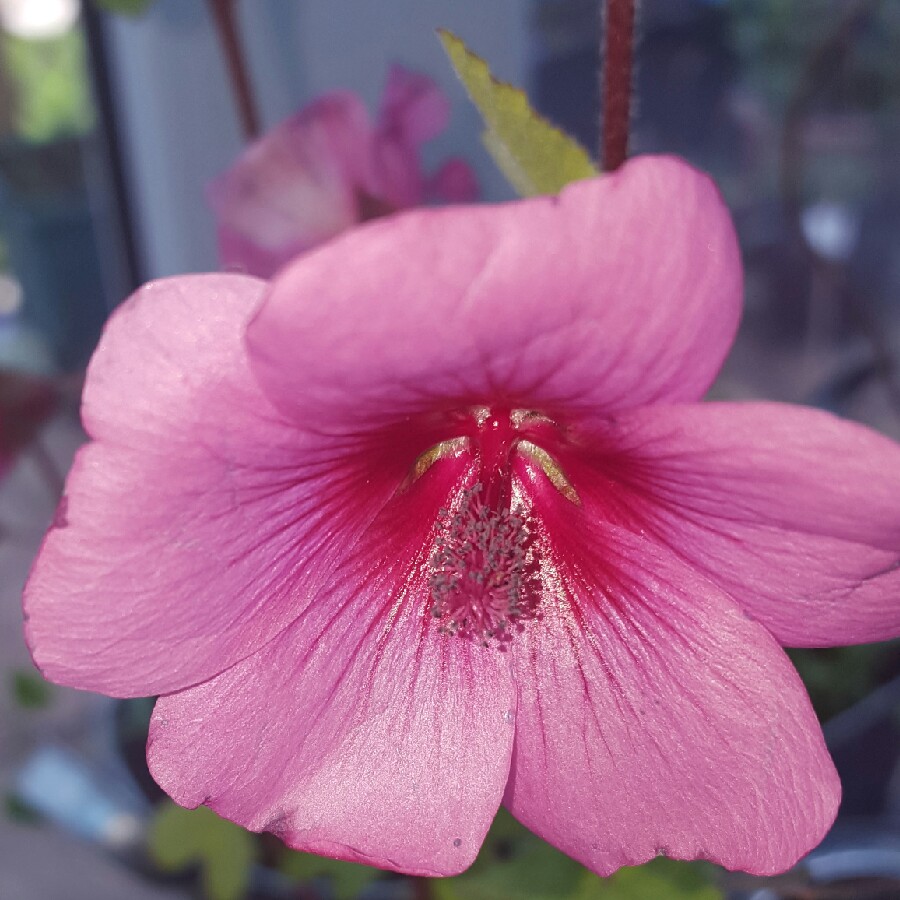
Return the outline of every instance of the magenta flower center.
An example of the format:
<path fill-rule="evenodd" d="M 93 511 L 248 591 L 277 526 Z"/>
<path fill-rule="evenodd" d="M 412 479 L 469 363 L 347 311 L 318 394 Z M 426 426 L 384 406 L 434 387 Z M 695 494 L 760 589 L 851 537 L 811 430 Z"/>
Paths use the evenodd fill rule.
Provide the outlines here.
<path fill-rule="evenodd" d="M 540 563 L 535 539 L 535 524 L 524 499 L 513 490 L 512 467 L 514 453 L 523 453 L 539 465 L 558 488 L 565 480 L 552 458 L 526 438 L 536 415 L 518 410 L 493 412 L 479 407 L 472 415 L 475 427 L 467 438 L 444 442 L 447 453 L 459 448 L 461 443 L 474 452 L 478 468 L 478 481 L 457 495 L 451 507 L 440 511 L 428 572 L 432 616 L 444 633 L 475 640 L 487 646 L 495 642 L 502 649 L 526 620 L 536 618 L 541 592 Z M 427 454 L 429 463 L 443 455 L 439 447 Z M 542 424 L 552 425 L 547 418 L 538 417 Z M 571 487 L 565 496 L 576 498 Z"/>

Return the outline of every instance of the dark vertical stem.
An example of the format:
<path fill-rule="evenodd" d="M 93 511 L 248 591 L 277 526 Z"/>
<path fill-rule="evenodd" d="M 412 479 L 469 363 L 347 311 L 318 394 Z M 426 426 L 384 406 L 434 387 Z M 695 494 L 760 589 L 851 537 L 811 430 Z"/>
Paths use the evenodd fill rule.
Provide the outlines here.
<path fill-rule="evenodd" d="M 615 171 L 626 159 L 629 133 L 634 41 L 635 0 L 605 0 L 605 14 L 603 32 L 602 75 L 602 110 L 601 163 L 604 171 Z"/>
<path fill-rule="evenodd" d="M 247 140 L 251 140 L 259 134 L 259 119 L 254 99 L 245 58 L 242 50 L 236 17 L 234 0 L 208 0 L 225 57 L 244 136 Z"/>
<path fill-rule="evenodd" d="M 419 876 L 411 877 L 413 900 L 432 900 L 432 893 L 430 879 Z"/>

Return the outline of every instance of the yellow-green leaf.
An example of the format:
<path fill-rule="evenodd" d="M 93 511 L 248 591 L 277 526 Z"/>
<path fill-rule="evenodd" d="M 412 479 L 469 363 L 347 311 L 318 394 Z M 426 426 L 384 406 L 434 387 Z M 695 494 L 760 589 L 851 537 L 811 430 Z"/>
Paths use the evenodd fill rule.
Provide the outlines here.
<path fill-rule="evenodd" d="M 558 193 L 567 183 L 596 175 L 597 170 L 585 148 L 573 138 L 535 112 L 523 91 L 494 77 L 485 61 L 469 50 L 461 39 L 447 30 L 439 30 L 439 36 L 455 70 L 486 124 L 483 139 L 486 147 L 503 173 L 521 196 Z"/>
<path fill-rule="evenodd" d="M 238 900 L 245 895 L 249 882 L 251 869 L 257 854 L 256 838 L 240 827 L 218 816 L 206 807 L 189 810 L 167 802 L 157 812 L 151 825 L 148 841 L 150 853 L 160 868 L 166 871 L 177 871 L 191 864 L 199 864 L 204 893 L 208 900 Z"/>

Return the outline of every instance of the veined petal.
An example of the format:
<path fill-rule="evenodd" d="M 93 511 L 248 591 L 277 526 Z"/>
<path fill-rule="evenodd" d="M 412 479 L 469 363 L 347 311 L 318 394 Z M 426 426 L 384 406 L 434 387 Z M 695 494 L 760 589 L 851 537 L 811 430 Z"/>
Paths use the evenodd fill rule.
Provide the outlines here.
<path fill-rule="evenodd" d="M 338 572 L 296 623 L 265 648 L 209 682 L 159 700 L 152 721 L 148 758 L 154 777 L 173 798 L 188 807 L 203 803 L 252 830 L 270 830 L 298 849 L 417 874 L 444 875 L 459 872 L 473 861 L 500 801 L 508 774 L 514 698 L 508 655 L 441 634 L 431 620 L 425 573 L 434 519 L 447 491 L 438 484 L 418 496 L 408 495 L 375 528 L 365 550 Z M 408 520 L 418 542 L 409 539 L 402 524 Z"/>
<path fill-rule="evenodd" d="M 841 788 L 804 689 L 783 652 L 764 628 L 746 618 L 727 596 L 664 549 L 621 529 L 595 526 L 579 514 L 550 512 L 553 546 L 561 546 L 557 560 L 559 602 L 543 606 L 543 615 L 511 644 L 518 690 L 516 733 L 511 773 L 504 803 L 528 828 L 602 875 L 660 854 L 683 859 L 706 858 L 727 867 L 766 875 L 786 870 L 823 837 L 836 813 Z"/>
<path fill-rule="evenodd" d="M 591 470 L 570 473 L 583 486 L 584 502 L 601 518 L 628 509 L 632 525 L 651 534 L 729 593 L 746 612 L 766 626 L 783 645 L 822 646 L 882 640 L 900 636 L 900 446 L 871 430 L 814 409 L 770 403 L 709 403 L 638 410 L 618 416 L 589 452 Z"/>
<path fill-rule="evenodd" d="M 305 423 L 288 421 L 272 407 L 250 373 L 240 336 L 265 287 L 261 281 L 237 275 L 186 276 L 148 285 L 113 314 L 89 369 L 82 416 L 93 442 L 81 450 L 67 482 L 66 495 L 35 564 L 25 592 L 26 636 L 38 666 L 52 681 L 120 696 L 166 693 L 205 680 L 262 647 L 302 613 L 402 483 L 418 453 L 434 441 L 428 435 L 410 438 L 409 430 L 342 443 L 324 439 Z"/>
<path fill-rule="evenodd" d="M 676 159 L 644 157 L 627 162 L 618 173 L 570 185 L 558 198 L 538 198 L 513 204 L 411 212 L 349 233 L 290 266 L 276 279 L 260 312 L 247 331 L 254 372 L 278 407 L 316 419 L 327 428 L 365 427 L 386 417 L 447 405 L 498 403 L 555 414 L 594 415 L 666 400 L 696 399 L 706 391 L 731 343 L 740 312 L 741 272 L 737 246 L 728 214 L 712 182 Z"/>

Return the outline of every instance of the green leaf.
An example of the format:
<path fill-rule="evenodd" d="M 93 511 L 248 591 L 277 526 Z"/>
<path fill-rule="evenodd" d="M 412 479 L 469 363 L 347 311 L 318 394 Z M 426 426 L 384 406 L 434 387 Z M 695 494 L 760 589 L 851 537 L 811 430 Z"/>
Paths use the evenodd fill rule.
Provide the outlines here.
<path fill-rule="evenodd" d="M 468 49 L 461 39 L 441 28 L 439 36 L 455 70 L 487 126 L 483 139 L 486 147 L 503 173 L 521 196 L 557 193 L 568 183 L 595 175 L 597 170 L 588 153 L 577 141 L 539 115 L 532 107 L 523 91 L 496 79 L 491 73 L 487 63 Z"/>
<path fill-rule="evenodd" d="M 110 12 L 136 16 L 143 14 L 155 0 L 94 0 L 95 5 L 104 10 Z"/>
<path fill-rule="evenodd" d="M 160 807 L 151 824 L 148 841 L 151 856 L 163 871 L 178 871 L 192 864 L 199 864 L 204 894 L 210 900 L 237 900 L 244 896 L 249 882 L 251 869 L 257 857 L 257 846 L 255 837 L 240 827 L 221 818 L 205 806 L 189 810 L 167 802 Z"/>
<path fill-rule="evenodd" d="M 11 673 L 11 689 L 15 702 L 21 707 L 28 709 L 41 709 L 46 707 L 53 701 L 53 687 L 36 672 L 27 670 L 19 670 Z"/>
<path fill-rule="evenodd" d="M 279 861 L 278 870 L 293 881 L 300 883 L 305 883 L 321 878 L 330 880 L 334 895 L 339 900 L 354 900 L 364 888 L 383 874 L 380 870 L 363 865 L 325 858 L 301 852 L 286 850 Z"/>
<path fill-rule="evenodd" d="M 609 878 L 603 879 L 585 870 L 579 889 L 571 895 L 571 900 L 643 900 L 659 897 L 668 900 L 722 900 L 724 894 L 713 884 L 709 865 L 701 863 L 688 863 L 659 857 L 641 866 L 622 868 Z"/>

